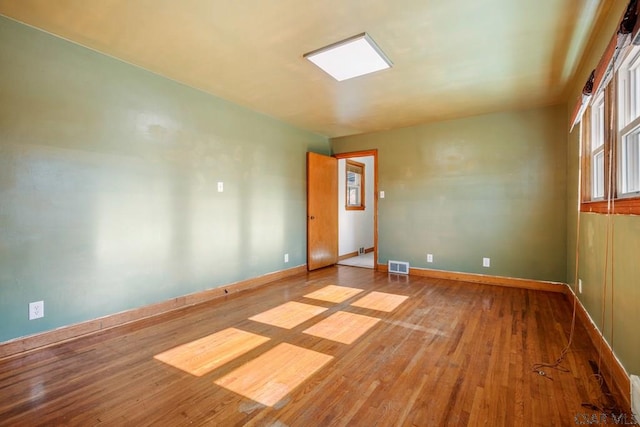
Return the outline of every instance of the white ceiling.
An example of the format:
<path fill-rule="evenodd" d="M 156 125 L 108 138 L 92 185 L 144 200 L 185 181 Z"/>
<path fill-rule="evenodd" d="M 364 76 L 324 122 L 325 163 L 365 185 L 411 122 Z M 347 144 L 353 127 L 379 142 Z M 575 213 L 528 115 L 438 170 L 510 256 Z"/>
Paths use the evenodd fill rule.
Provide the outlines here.
<path fill-rule="evenodd" d="M 565 100 L 568 83 L 577 67 L 591 31 L 611 5 L 608 0 L 338 0 L 305 1 L 297 0 L 0 0 L 0 14 L 4 15 L 302 128 L 331 137 L 362 133 L 514 108 L 554 104 Z M 392 69 L 342 82 L 335 81 L 301 56 L 305 53 L 366 31 L 394 63 Z"/>

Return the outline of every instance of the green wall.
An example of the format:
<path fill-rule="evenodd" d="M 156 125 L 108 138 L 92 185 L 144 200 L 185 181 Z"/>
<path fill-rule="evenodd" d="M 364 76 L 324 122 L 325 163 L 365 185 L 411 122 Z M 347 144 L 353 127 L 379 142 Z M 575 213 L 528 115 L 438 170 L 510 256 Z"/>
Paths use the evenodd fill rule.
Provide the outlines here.
<path fill-rule="evenodd" d="M 608 215 L 586 213 L 581 215 L 580 223 L 579 268 L 579 277 L 582 281 L 582 294 L 578 293 L 580 300 L 629 374 L 640 375 L 640 334 L 637 329 L 640 322 L 640 264 L 638 260 L 640 252 L 640 217 L 628 215 Z"/>
<path fill-rule="evenodd" d="M 626 215 L 611 216 L 587 213 L 578 214 L 579 150 L 579 125 L 568 134 L 567 201 L 568 232 L 567 237 L 567 278 L 570 285 L 628 373 L 640 376 L 640 333 L 636 330 L 640 320 L 640 216 Z M 591 71 L 595 68 L 607 45 L 617 28 L 620 18 L 628 5 L 628 0 L 617 0 L 607 3 L 608 15 L 603 26 L 595 30 L 570 91 L 568 110 L 572 110 Z M 576 282 L 576 262 L 578 267 L 578 278 L 582 280 L 583 293 L 579 294 Z M 609 241 L 609 255 L 606 256 L 607 241 Z M 580 235 L 576 233 L 580 219 Z M 576 243 L 579 255 L 576 259 Z"/>
<path fill-rule="evenodd" d="M 566 105 L 485 115 L 369 134 L 333 139 L 331 144 L 335 153 L 377 148 L 379 152 L 379 190 L 385 191 L 385 198 L 379 200 L 379 263 L 386 263 L 389 259 L 407 261 L 414 267 L 561 282 L 566 281 L 566 182 Z M 491 257 L 491 268 L 482 267 L 482 257 Z M 434 263 L 426 263 L 426 253 L 434 253 Z"/>
<path fill-rule="evenodd" d="M 0 17 L 0 262 L 0 342 L 145 305 L 306 263 L 306 198 L 305 151 L 330 152 L 329 141 L 324 137 L 300 130 L 151 73 Z M 45 300 L 45 318 L 28 321 L 28 302 Z M 217 181 L 224 181 L 224 193 L 217 192 Z M 283 264 L 283 253 L 289 253 L 290 263 Z"/>

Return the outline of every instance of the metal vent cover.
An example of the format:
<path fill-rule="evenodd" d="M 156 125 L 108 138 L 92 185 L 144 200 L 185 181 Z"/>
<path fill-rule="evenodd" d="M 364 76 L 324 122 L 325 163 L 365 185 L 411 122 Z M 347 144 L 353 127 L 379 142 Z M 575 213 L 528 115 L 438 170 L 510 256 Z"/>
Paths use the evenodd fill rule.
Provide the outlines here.
<path fill-rule="evenodd" d="M 408 262 L 398 261 L 389 260 L 388 263 L 388 273 L 403 274 L 409 274 L 409 264 Z"/>

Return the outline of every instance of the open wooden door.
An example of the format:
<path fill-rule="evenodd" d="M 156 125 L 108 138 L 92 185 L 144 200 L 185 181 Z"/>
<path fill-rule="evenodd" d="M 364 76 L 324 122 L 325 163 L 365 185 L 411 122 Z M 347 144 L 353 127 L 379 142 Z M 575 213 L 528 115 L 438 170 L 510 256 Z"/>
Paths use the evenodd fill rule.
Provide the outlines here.
<path fill-rule="evenodd" d="M 336 158 L 313 153 L 307 153 L 307 266 L 309 271 L 336 264 L 338 260 L 338 163 Z"/>

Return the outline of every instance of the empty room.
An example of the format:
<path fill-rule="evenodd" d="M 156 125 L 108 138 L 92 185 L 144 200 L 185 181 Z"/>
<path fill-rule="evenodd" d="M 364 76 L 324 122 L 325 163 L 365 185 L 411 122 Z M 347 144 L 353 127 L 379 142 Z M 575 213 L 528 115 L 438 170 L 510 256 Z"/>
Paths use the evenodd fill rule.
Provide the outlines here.
<path fill-rule="evenodd" d="M 637 425 L 640 415 L 640 117 L 640 6 L 636 0 L 327 1 L 115 0 L 0 0 L 0 426 L 245 426 L 469 426 Z"/>

